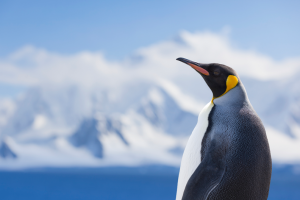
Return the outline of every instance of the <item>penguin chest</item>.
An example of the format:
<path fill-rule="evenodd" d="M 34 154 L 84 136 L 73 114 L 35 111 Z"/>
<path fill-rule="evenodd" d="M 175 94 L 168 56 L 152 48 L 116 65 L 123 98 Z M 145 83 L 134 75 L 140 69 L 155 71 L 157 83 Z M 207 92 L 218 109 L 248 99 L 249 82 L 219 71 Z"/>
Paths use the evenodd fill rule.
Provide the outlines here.
<path fill-rule="evenodd" d="M 182 157 L 179 176 L 178 181 L 176 200 L 181 200 L 187 183 L 189 179 L 199 165 L 201 161 L 201 143 L 206 131 L 209 124 L 209 122 L 208 118 L 212 108 L 213 108 L 214 104 L 210 102 L 203 109 L 200 113 L 199 115 L 197 124 L 194 129 L 188 141 Z"/>

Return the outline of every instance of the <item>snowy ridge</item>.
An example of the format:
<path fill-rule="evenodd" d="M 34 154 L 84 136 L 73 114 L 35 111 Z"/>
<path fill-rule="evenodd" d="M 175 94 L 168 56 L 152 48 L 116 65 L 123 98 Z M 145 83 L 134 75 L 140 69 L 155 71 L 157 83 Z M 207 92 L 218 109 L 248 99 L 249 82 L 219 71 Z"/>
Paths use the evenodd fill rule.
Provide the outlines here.
<path fill-rule="evenodd" d="M 9 167 L 52 166 L 74 166 L 72 165 L 86 166 L 127 165 L 154 164 L 179 165 L 185 142 L 189 134 L 192 130 L 197 119 L 196 115 L 182 109 L 163 87 L 153 85 L 144 94 L 137 103 L 130 106 L 125 113 L 121 113 L 112 109 L 111 113 L 99 106 L 91 106 L 89 107 L 83 104 L 93 105 L 97 105 L 99 102 L 93 98 L 93 93 L 83 97 L 79 95 L 81 104 L 73 103 L 79 101 L 74 93 L 70 93 L 71 97 L 68 98 L 67 105 L 62 103 L 66 101 L 60 101 L 61 105 L 57 105 L 57 100 L 51 102 L 54 97 L 50 98 L 43 98 L 43 93 L 52 93 L 53 96 L 60 96 L 60 94 L 54 94 L 52 89 L 43 88 L 41 93 L 39 89 L 29 90 L 17 104 L 17 110 L 3 129 L 2 136 L 9 141 L 5 148 L 9 148 L 16 156 L 1 156 L 3 161 L 0 167 Z M 53 90 L 59 93 L 69 91 L 69 87 L 65 90 Z M 83 155 L 88 155 L 89 162 L 84 161 L 88 158 L 82 159 Z M 126 96 L 122 96 L 123 100 L 126 101 Z M 29 162 L 24 159 L 31 158 Z M 91 110 L 82 109 L 82 107 L 90 109 Z M 84 111 L 80 114 L 76 117 L 80 111 Z M 80 93 L 80 89 L 75 91 Z M 102 99 L 98 99 L 102 104 Z M 65 162 L 60 162 L 63 158 Z M 67 108 L 70 112 L 66 113 Z M 79 104 L 81 108 L 77 108 Z M 89 117 L 86 113 L 90 113 Z M 48 156 L 49 160 L 45 160 Z"/>

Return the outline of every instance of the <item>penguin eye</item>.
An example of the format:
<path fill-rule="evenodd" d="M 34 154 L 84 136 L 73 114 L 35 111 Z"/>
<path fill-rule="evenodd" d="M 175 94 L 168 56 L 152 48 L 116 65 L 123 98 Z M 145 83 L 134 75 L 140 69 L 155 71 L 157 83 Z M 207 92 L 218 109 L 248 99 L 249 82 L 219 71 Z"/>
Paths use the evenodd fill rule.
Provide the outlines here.
<path fill-rule="evenodd" d="M 217 70 L 212 73 L 216 76 L 217 76 L 221 73 Z"/>

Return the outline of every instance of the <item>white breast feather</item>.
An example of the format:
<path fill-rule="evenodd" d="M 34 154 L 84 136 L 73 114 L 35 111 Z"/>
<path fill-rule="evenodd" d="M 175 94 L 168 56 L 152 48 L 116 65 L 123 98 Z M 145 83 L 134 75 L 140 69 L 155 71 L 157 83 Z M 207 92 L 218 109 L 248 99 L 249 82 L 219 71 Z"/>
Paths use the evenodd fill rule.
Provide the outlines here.
<path fill-rule="evenodd" d="M 201 161 L 201 153 L 200 155 L 201 147 L 201 143 L 208 126 L 208 117 L 211 110 L 214 105 L 214 104 L 210 102 L 203 108 L 198 117 L 198 121 L 188 141 L 182 157 L 178 182 L 176 200 L 181 200 L 182 198 L 185 187 L 189 179 L 199 165 Z"/>

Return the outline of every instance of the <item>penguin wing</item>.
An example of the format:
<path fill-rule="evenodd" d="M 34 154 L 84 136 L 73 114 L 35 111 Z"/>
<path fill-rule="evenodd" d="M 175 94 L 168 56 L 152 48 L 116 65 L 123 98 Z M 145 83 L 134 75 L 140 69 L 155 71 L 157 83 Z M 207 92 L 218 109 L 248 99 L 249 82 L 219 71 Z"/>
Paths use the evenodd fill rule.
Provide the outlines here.
<path fill-rule="evenodd" d="M 204 158 L 200 164 L 190 178 L 185 188 L 182 200 L 206 200 L 209 195 L 217 186 L 221 181 L 225 173 L 226 169 L 226 165 L 224 157 L 226 151 L 219 146 L 214 142 L 212 140 L 212 144 L 208 150 Z"/>

